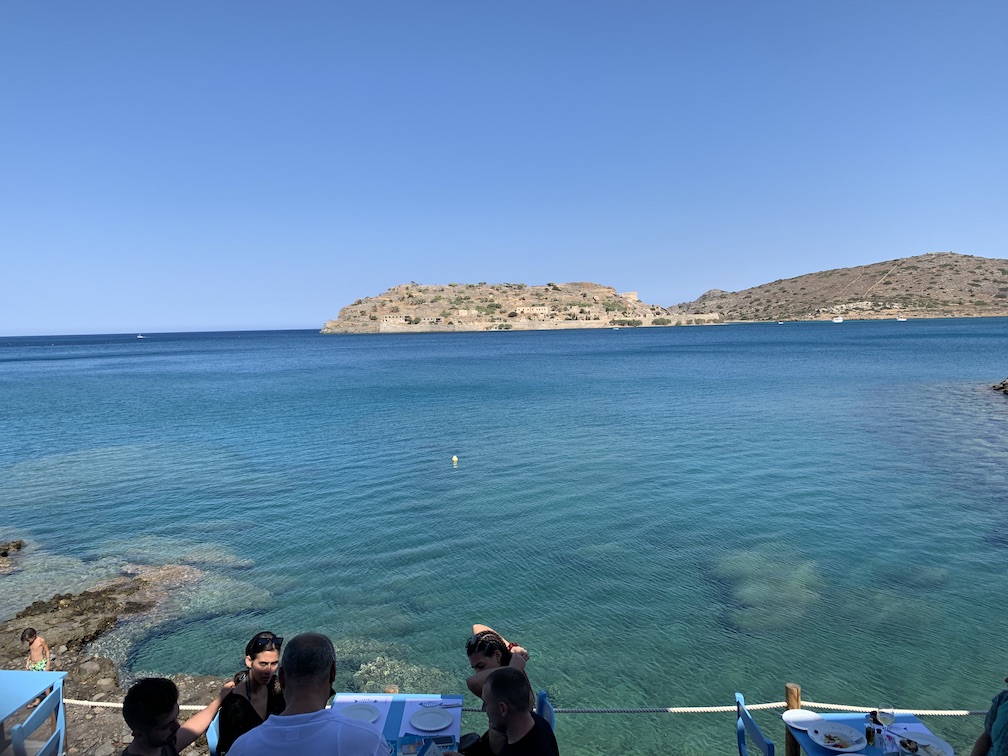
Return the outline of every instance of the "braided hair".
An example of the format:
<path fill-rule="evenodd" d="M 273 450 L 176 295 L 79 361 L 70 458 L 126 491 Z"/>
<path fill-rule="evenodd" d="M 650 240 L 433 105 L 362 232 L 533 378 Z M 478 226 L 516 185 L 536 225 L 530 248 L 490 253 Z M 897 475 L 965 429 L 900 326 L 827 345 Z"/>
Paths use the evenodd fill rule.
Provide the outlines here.
<path fill-rule="evenodd" d="M 509 644 L 504 641 L 503 637 L 494 631 L 488 629 L 475 634 L 466 641 L 466 653 L 468 657 L 477 654 L 489 657 L 493 656 L 495 651 L 499 651 L 501 655 L 500 666 L 508 666 L 512 656 Z"/>

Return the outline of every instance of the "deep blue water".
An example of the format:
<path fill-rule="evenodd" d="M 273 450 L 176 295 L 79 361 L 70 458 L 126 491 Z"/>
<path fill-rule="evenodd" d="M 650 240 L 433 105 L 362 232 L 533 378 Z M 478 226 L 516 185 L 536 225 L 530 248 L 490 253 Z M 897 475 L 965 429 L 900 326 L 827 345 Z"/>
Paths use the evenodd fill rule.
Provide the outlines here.
<path fill-rule="evenodd" d="M 782 700 L 785 681 L 799 681 L 810 700 L 917 708 L 985 708 L 1007 671 L 1004 620 L 1008 555 L 1008 398 L 988 389 L 1008 374 L 1008 319 L 746 325 L 531 333 L 324 336 L 308 332 L 0 338 L 0 454 L 2 537 L 31 541 L 26 568 L 4 580 L 0 617 L 59 590 L 80 589 L 130 563 L 195 565 L 209 574 L 197 587 L 174 596 L 175 619 L 165 626 L 126 628 L 97 650 L 121 657 L 132 673 L 232 673 L 248 636 L 265 627 L 287 637 L 308 628 L 328 632 L 345 660 L 342 685 L 364 684 L 368 670 L 383 669 L 409 685 L 460 691 L 467 670 L 462 648 L 472 622 L 486 622 L 531 648 L 530 677 L 562 707 L 729 705 L 738 689 L 751 701 Z M 731 715 L 561 715 L 557 732 L 568 753 L 731 753 L 734 744 Z M 982 726 L 980 720 L 941 720 L 932 725 L 961 752 Z M 762 718 L 778 741 L 781 729 L 770 713 Z"/>

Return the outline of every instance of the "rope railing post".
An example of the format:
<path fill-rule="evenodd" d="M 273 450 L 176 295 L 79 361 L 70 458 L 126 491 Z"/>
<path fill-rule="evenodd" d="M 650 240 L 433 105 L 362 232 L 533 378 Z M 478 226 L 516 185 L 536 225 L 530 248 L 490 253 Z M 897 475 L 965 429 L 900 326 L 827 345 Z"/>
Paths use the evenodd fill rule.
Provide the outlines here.
<path fill-rule="evenodd" d="M 787 709 L 801 709 L 801 689 L 799 684 L 788 682 L 785 687 L 785 700 Z M 800 756 L 801 752 L 800 745 L 789 729 L 785 726 L 785 756 Z"/>

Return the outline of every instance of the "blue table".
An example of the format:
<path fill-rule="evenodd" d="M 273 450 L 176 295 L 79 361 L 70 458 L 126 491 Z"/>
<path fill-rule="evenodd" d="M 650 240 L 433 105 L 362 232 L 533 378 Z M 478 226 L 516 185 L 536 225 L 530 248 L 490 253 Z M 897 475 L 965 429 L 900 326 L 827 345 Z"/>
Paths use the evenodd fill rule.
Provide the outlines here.
<path fill-rule="evenodd" d="M 810 756 L 844 756 L 836 751 L 823 747 L 812 740 L 807 731 L 788 725 L 787 729 L 795 738 L 805 752 Z M 828 713 L 820 714 L 823 720 L 845 724 L 864 734 L 867 712 L 858 713 L 844 712 L 842 713 Z M 895 726 L 901 725 L 910 725 L 918 731 L 932 734 L 915 715 L 907 714 L 897 714 Z M 881 743 L 877 738 L 875 746 L 869 746 L 856 753 L 866 756 L 882 756 Z"/>
<path fill-rule="evenodd" d="M 373 721 L 383 732 L 387 741 L 394 748 L 399 738 L 406 735 L 416 735 L 425 737 L 452 736 L 457 744 L 461 731 L 461 718 L 463 697 L 459 695 L 338 693 L 332 701 L 331 710 L 340 715 L 349 707 L 356 706 L 347 714 L 357 714 L 356 718 L 368 720 L 367 712 L 356 705 L 364 704 L 378 711 Z M 435 702 L 443 706 L 431 707 L 435 711 L 442 712 L 445 723 L 441 729 L 432 730 L 417 726 L 431 710 L 421 705 L 425 702 Z"/>
<path fill-rule="evenodd" d="M 54 692 L 60 697 L 57 711 L 57 727 L 64 731 L 61 739 L 65 744 L 65 716 L 62 698 L 62 681 L 67 672 L 45 672 L 0 670 L 0 751 L 8 744 L 4 727 L 4 720 L 16 713 L 37 698 L 41 698 L 49 688 L 57 688 Z"/>

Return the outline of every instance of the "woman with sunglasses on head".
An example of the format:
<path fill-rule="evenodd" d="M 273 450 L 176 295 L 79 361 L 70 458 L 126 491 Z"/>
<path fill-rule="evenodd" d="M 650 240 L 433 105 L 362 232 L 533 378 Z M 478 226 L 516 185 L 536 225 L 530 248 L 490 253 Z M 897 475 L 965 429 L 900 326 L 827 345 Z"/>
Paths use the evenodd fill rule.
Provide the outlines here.
<path fill-rule="evenodd" d="M 269 715 L 282 713 L 286 705 L 276 674 L 279 665 L 281 646 L 284 639 L 268 631 L 257 633 L 246 646 L 245 664 L 248 669 L 235 676 L 236 685 L 230 694 L 225 698 L 220 710 L 218 752 L 219 756 L 224 756 L 238 737 L 263 723 Z"/>
<path fill-rule="evenodd" d="M 525 674 L 525 665 L 529 657 L 528 651 L 515 643 L 510 643 L 499 634 L 485 625 L 475 624 L 473 628 L 473 635 L 466 641 L 466 652 L 473 674 L 467 678 L 467 685 L 471 692 L 482 700 L 483 686 L 491 672 L 502 667 L 513 667 Z M 506 737 L 500 732 L 489 729 L 478 741 L 459 748 L 466 756 L 485 756 L 489 754 L 499 754 L 506 744 Z M 534 709 L 535 698 L 533 693 L 530 697 L 530 709 Z"/>

